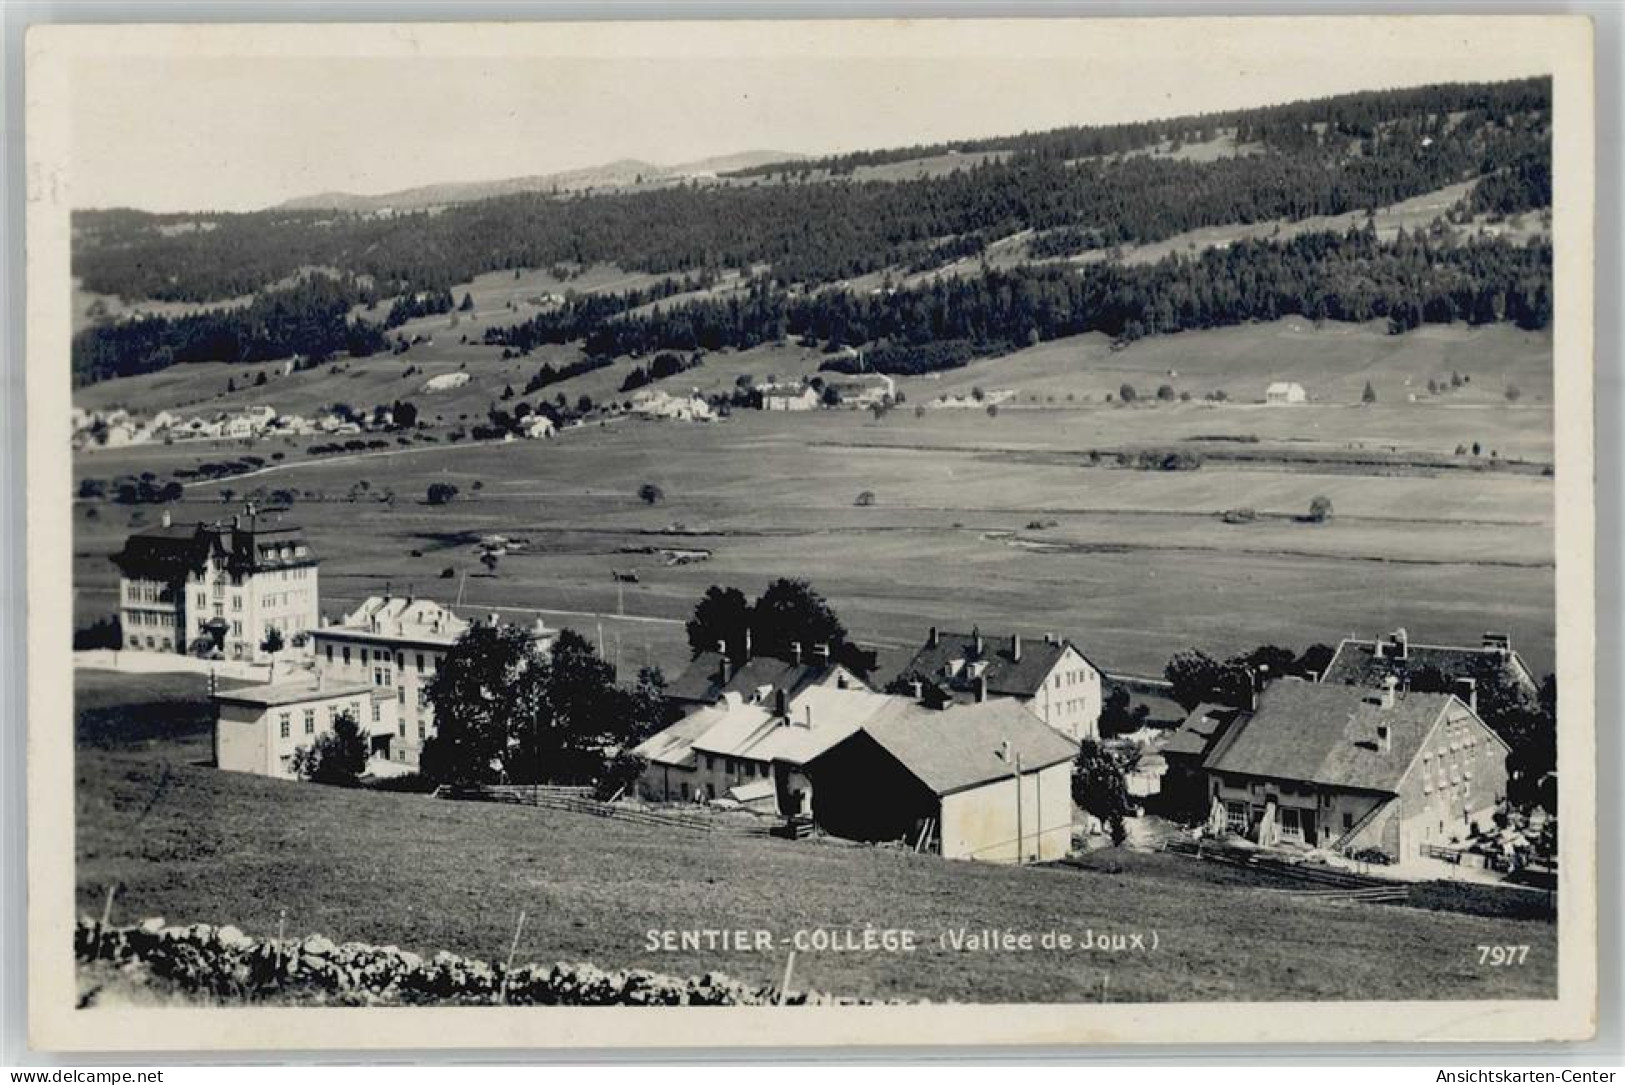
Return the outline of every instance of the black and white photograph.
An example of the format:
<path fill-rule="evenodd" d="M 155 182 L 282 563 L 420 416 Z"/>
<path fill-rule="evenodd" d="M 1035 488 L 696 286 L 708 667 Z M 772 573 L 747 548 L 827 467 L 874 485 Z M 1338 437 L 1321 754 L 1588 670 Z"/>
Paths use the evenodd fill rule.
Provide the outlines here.
<path fill-rule="evenodd" d="M 1584 19 L 1499 17 L 42 27 L 29 37 L 30 941 L 34 1043 L 64 1049 L 1402 1040 L 1580 1040 L 1595 1029 L 1590 26 Z"/>

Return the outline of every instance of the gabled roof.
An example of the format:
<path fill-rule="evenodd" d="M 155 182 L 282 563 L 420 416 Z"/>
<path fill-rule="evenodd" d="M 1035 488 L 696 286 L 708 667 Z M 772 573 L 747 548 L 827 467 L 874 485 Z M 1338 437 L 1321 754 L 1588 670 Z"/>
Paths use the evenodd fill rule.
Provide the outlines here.
<path fill-rule="evenodd" d="M 1232 706 L 1204 702 L 1196 707 L 1160 748 L 1160 752 L 1166 755 L 1191 757 L 1199 760 L 1204 757 L 1223 732 L 1244 714 L 1243 710 Z"/>
<path fill-rule="evenodd" d="M 820 661 L 797 664 L 771 657 L 759 656 L 749 659 L 723 682 L 722 675 L 723 657 L 719 652 L 709 651 L 698 655 L 683 673 L 666 686 L 665 695 L 668 700 L 701 704 L 713 704 L 728 692 L 737 693 L 747 701 L 753 700 L 761 689 L 783 690 L 790 699 L 810 686 L 824 681 L 838 672 L 847 675 L 858 688 L 867 688 L 848 670 L 837 664 Z"/>
<path fill-rule="evenodd" d="M 1017 756 L 1024 775 L 1076 758 L 1079 747 L 1043 723 L 1016 700 L 994 698 L 982 703 L 933 710 L 899 697 L 894 703 L 863 725 L 861 730 L 936 794 L 945 795 L 1013 775 Z M 1008 761 L 999 755 L 1007 741 L 1012 755 Z"/>
<path fill-rule="evenodd" d="M 1029 698 L 1035 695 L 1068 648 L 1078 650 L 1068 640 L 1022 639 L 1019 660 L 1016 655 L 1014 638 L 944 632 L 927 641 L 900 673 L 900 680 L 925 682 L 954 697 L 973 693 L 975 685 L 974 664 L 986 664 L 980 671 L 990 694 L 1008 697 Z M 959 660 L 964 663 L 953 675 L 947 674 L 947 668 Z"/>
<path fill-rule="evenodd" d="M 710 706 L 699 709 L 640 743 L 633 752 L 652 763 L 688 767 L 695 742 L 736 713 L 744 720 L 759 726 L 770 718 L 767 712 L 755 706 L 734 705 L 730 706 Z"/>
<path fill-rule="evenodd" d="M 1404 681 L 1412 675 L 1428 668 L 1435 669 L 1447 679 L 1468 678 L 1482 679 L 1488 675 L 1502 674 L 1534 692 L 1538 686 L 1533 674 L 1519 654 L 1508 646 L 1456 646 L 1421 644 L 1406 640 L 1402 659 L 1393 638 L 1397 633 L 1384 638 L 1369 640 L 1347 638 L 1342 641 L 1321 678 L 1322 683 L 1379 687 L 1385 677 L 1392 675 Z"/>
<path fill-rule="evenodd" d="M 1271 684 L 1261 695 L 1252 717 L 1242 717 L 1220 740 L 1204 762 L 1207 770 L 1394 794 L 1424 742 L 1448 711 L 1478 719 L 1471 709 L 1448 693 L 1398 693 L 1392 707 L 1382 707 L 1382 693 L 1367 688 L 1320 684 L 1288 679 Z M 1388 749 L 1382 749 L 1377 728 L 1386 725 L 1389 730 Z"/>
<path fill-rule="evenodd" d="M 251 574 L 270 569 L 316 566 L 319 561 L 300 527 L 273 521 L 262 521 L 254 514 L 214 523 L 168 524 L 129 535 L 124 548 L 111 559 L 127 577 L 174 579 L 201 571 L 211 555 L 235 574 Z"/>

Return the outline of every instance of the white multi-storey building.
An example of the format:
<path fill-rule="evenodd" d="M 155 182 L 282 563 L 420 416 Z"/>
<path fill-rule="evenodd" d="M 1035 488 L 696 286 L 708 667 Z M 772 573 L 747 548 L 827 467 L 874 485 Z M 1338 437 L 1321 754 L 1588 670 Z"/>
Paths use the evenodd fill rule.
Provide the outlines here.
<path fill-rule="evenodd" d="M 329 681 L 366 684 L 392 697 L 395 732 L 386 755 L 391 761 L 416 768 L 426 740 L 435 733 L 433 708 L 427 691 L 447 651 L 471 624 L 432 600 L 393 596 L 373 596 L 340 621 L 312 631 L 315 669 Z M 539 648 L 545 650 L 557 635 L 538 621 L 532 628 Z M 370 720 L 361 721 L 370 727 L 385 723 L 389 713 L 375 701 Z"/>
<path fill-rule="evenodd" d="M 283 647 L 319 623 L 318 559 L 300 527 L 283 523 L 279 516 L 262 516 L 250 506 L 227 521 L 178 525 L 165 513 L 160 527 L 131 535 L 113 560 L 120 570 L 120 613 L 123 647 L 130 650 L 183 653 L 197 651 L 236 660 L 263 661 L 279 638 Z"/>

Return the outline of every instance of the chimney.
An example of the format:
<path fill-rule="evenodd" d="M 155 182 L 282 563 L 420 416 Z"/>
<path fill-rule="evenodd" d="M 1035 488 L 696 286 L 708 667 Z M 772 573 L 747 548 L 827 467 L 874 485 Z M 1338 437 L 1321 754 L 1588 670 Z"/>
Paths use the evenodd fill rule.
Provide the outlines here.
<path fill-rule="evenodd" d="M 162 512 L 161 519 L 161 525 L 165 528 L 172 526 L 172 514 L 167 508 Z"/>
<path fill-rule="evenodd" d="M 813 726 L 813 717 L 811 703 L 804 706 L 805 727 L 811 730 Z"/>
<path fill-rule="evenodd" d="M 934 648 L 938 646 L 939 642 L 939 632 L 937 627 L 933 625 L 929 628 L 927 642 L 927 647 Z"/>
<path fill-rule="evenodd" d="M 817 655 L 824 665 L 828 665 L 831 658 L 831 653 L 830 646 L 826 643 L 822 643 L 817 645 L 815 650 Z"/>
<path fill-rule="evenodd" d="M 744 633 L 743 658 L 748 661 L 752 656 L 752 646 L 751 631 L 748 625 Z"/>
<path fill-rule="evenodd" d="M 1384 677 L 1380 705 L 1385 709 L 1391 709 L 1395 707 L 1399 680 L 1396 676 L 1390 674 Z"/>
<path fill-rule="evenodd" d="M 973 627 L 972 638 L 972 647 L 974 655 L 980 655 L 983 648 L 982 638 L 978 627 Z"/>
<path fill-rule="evenodd" d="M 240 528 L 240 515 L 234 513 L 231 521 L 233 530 L 236 530 Z"/>
<path fill-rule="evenodd" d="M 1453 692 L 1456 697 L 1476 712 L 1477 708 L 1476 689 L 1476 680 L 1471 677 L 1457 677 L 1453 683 Z"/>
<path fill-rule="evenodd" d="M 494 611 L 490 615 L 490 625 L 494 628 L 500 625 L 500 615 Z"/>
<path fill-rule="evenodd" d="M 1012 661 L 1020 663 L 1022 654 L 1022 638 L 1018 633 L 1012 636 Z"/>
<path fill-rule="evenodd" d="M 787 716 L 787 695 L 784 689 L 780 688 L 774 690 L 774 713 L 776 717 L 783 718 Z"/>
<path fill-rule="evenodd" d="M 1485 650 L 1492 651 L 1503 657 L 1509 656 L 1512 650 L 1510 634 L 1495 632 L 1484 632 L 1482 640 L 1482 645 Z"/>
<path fill-rule="evenodd" d="M 1402 627 L 1397 629 L 1390 635 L 1389 639 L 1392 650 L 1390 654 L 1394 658 L 1401 660 L 1408 660 L 1408 635 L 1406 630 Z"/>
<path fill-rule="evenodd" d="M 985 676 L 977 676 L 975 683 L 975 699 L 978 704 L 986 702 L 987 698 L 987 681 Z"/>
<path fill-rule="evenodd" d="M 802 650 L 802 645 L 800 641 L 795 641 L 790 644 L 791 649 L 792 663 L 799 666 L 801 662 Z"/>
<path fill-rule="evenodd" d="M 1057 642 L 1056 635 L 1052 632 L 1046 632 L 1044 635 L 1044 641 L 1046 645 L 1055 645 Z"/>
<path fill-rule="evenodd" d="M 923 697 L 924 685 L 923 681 L 916 679 L 910 683 L 913 700 L 917 702 L 923 701 Z"/>
<path fill-rule="evenodd" d="M 1391 748 L 1391 731 L 1389 725 L 1385 724 L 1378 724 L 1377 731 L 1377 744 L 1380 751 L 1384 753 L 1390 752 Z"/>

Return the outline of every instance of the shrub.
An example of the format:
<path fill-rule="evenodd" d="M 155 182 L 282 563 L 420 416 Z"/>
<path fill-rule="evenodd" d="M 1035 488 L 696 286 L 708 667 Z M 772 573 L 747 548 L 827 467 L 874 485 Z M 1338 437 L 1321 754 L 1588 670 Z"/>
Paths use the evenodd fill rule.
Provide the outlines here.
<path fill-rule="evenodd" d="M 455 574 L 453 567 L 444 567 L 439 575 L 439 578 L 444 579 L 449 579 L 454 578 Z"/>
<path fill-rule="evenodd" d="M 454 484 L 436 482 L 428 487 L 426 497 L 429 504 L 434 505 L 444 505 L 450 503 L 460 491 Z"/>
<path fill-rule="evenodd" d="M 1168 402 L 1173 401 L 1176 397 L 1175 391 L 1171 385 L 1163 384 L 1157 388 L 1156 396 L 1159 401 Z"/>
<path fill-rule="evenodd" d="M 1312 499 L 1309 507 L 1308 518 L 1311 522 L 1321 523 L 1333 518 L 1333 506 L 1331 500 L 1324 495 L 1318 495 Z"/>
<path fill-rule="evenodd" d="M 873 491 L 865 490 L 859 494 L 855 500 L 854 504 L 859 507 L 869 507 L 874 505 L 876 501 L 876 497 Z"/>
<path fill-rule="evenodd" d="M 1138 394 L 1135 388 L 1130 384 L 1126 382 L 1120 386 L 1118 393 L 1118 397 L 1121 402 L 1128 403 L 1134 402 L 1137 398 Z"/>
<path fill-rule="evenodd" d="M 663 489 L 657 484 L 646 482 L 639 487 L 638 496 L 645 504 L 653 506 L 663 500 L 664 496 Z"/>
<path fill-rule="evenodd" d="M 369 754 L 367 737 L 353 716 L 347 712 L 336 717 L 332 730 L 319 735 L 311 746 L 296 749 L 293 758 L 293 769 L 300 778 L 314 782 L 344 786 L 354 786 L 365 769 Z"/>
<path fill-rule="evenodd" d="M 1256 511 L 1248 507 L 1242 507 L 1226 510 L 1222 516 L 1223 522 L 1230 524 L 1252 523 L 1257 519 Z"/>

